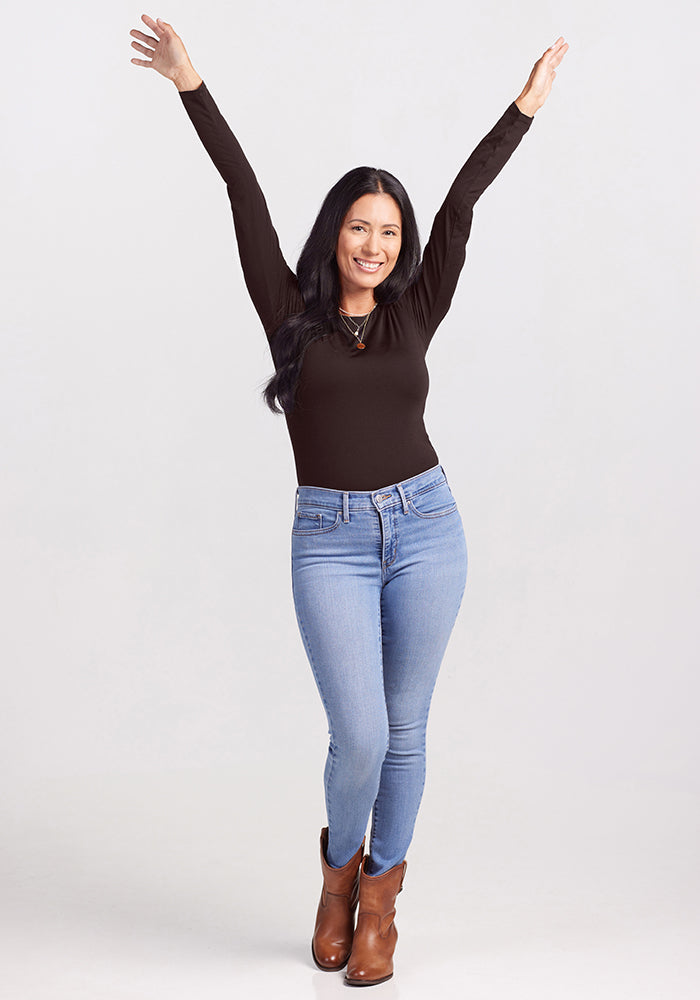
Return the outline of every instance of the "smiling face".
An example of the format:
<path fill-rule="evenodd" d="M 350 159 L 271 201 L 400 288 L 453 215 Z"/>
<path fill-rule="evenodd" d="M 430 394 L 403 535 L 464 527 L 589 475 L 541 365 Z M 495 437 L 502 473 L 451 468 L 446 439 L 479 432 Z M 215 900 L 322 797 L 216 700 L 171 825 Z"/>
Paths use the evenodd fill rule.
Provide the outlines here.
<path fill-rule="evenodd" d="M 397 202 L 387 193 L 370 193 L 363 196 L 353 203 L 341 226 L 336 247 L 336 257 L 343 297 L 365 297 L 392 272 L 398 258 L 401 245 L 401 214 Z"/>

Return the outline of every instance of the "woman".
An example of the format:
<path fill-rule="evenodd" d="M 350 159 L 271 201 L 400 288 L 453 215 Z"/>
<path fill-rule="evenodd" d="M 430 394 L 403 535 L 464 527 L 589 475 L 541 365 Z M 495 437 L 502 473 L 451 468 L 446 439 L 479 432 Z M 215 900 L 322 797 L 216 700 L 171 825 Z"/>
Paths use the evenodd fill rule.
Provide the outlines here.
<path fill-rule="evenodd" d="M 293 273 L 283 259 L 265 201 L 248 161 L 170 24 L 141 16 L 156 37 L 132 29 L 132 47 L 150 58 L 130 61 L 154 69 L 174 83 L 196 131 L 227 186 L 245 281 L 268 338 L 276 369 L 263 394 L 272 411 L 285 414 L 295 458 L 298 483 L 291 539 L 293 598 L 301 636 L 328 719 L 330 739 L 324 777 L 328 825 L 321 830 L 320 852 L 323 884 L 312 940 L 313 961 L 324 971 L 346 968 L 346 983 L 359 986 L 377 984 L 391 978 L 397 933 L 393 917 L 425 780 L 425 736 L 429 706 L 438 671 L 461 604 L 466 581 L 467 553 L 460 512 L 422 421 L 429 382 L 424 354 L 447 311 L 464 261 L 474 203 L 506 163 L 545 100 L 568 45 L 561 37 L 536 63 L 524 88 L 462 167 L 436 217 L 422 260 L 413 209 L 402 184 L 388 172 L 363 166 L 347 172 L 328 193 Z M 369 854 L 364 855 L 365 829 L 372 814 Z"/>

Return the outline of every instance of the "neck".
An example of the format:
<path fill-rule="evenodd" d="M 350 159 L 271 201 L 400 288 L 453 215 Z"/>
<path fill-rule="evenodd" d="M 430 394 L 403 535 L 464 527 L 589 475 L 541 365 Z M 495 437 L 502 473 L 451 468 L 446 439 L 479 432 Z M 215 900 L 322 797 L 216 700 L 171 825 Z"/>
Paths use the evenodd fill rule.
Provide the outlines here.
<path fill-rule="evenodd" d="M 345 292 L 341 293 L 339 305 L 343 310 L 351 315 L 356 316 L 366 315 L 376 306 L 372 288 L 365 291 L 355 292 Z"/>

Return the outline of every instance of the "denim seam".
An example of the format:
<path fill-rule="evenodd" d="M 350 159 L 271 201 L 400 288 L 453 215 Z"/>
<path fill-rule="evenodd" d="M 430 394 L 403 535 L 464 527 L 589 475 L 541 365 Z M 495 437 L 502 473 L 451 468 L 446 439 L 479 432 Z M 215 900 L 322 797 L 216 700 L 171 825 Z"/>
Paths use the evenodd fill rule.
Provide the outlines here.
<path fill-rule="evenodd" d="M 433 512 L 422 512 L 417 509 L 413 503 L 409 499 L 409 505 L 414 513 L 418 516 L 426 519 L 443 517 L 457 510 L 457 504 L 456 502 L 452 505 L 446 508 Z"/>
<path fill-rule="evenodd" d="M 391 507 L 387 508 L 387 512 L 390 516 L 392 520 L 392 529 L 391 533 L 393 540 L 393 553 L 390 553 L 391 557 L 387 563 L 386 561 L 386 568 L 389 568 L 395 561 L 398 555 L 398 539 L 397 534 L 398 534 L 395 511 L 391 508 L 395 505 L 391 505 Z"/>
<path fill-rule="evenodd" d="M 372 810 L 372 818 L 370 844 L 369 854 L 371 859 L 375 832 L 377 827 L 377 819 L 379 812 L 378 806 L 384 762 L 383 760 L 379 772 L 379 780 L 374 803 Z M 381 598 L 381 594 L 378 609 L 379 641 L 380 639 L 379 647 L 382 652 L 382 681 L 383 679 L 383 635 L 384 631 L 383 622 L 383 612 Z M 390 725 L 388 717 L 388 707 L 387 710 L 387 742 L 385 750 L 384 761 L 386 758 L 390 743 Z"/>
<path fill-rule="evenodd" d="M 292 534 L 299 535 L 318 535 L 328 533 L 337 528 L 340 522 L 340 512 L 337 510 L 335 522 L 327 527 L 320 527 L 308 529 L 299 529 L 292 526 Z M 312 513 L 303 511 L 297 511 L 296 517 L 312 517 L 316 516 L 321 517 L 321 515 L 313 515 Z"/>
<path fill-rule="evenodd" d="M 309 660 L 326 716 L 329 732 L 329 742 L 328 757 L 330 761 L 327 779 L 325 783 L 326 805 L 328 815 L 329 833 L 331 824 L 330 796 L 328 792 L 331 786 L 331 782 L 335 761 L 333 750 L 334 743 L 332 733 L 332 726 L 330 712 L 322 687 L 312 651 L 312 646 L 301 617 L 298 613 L 297 618 L 307 652 Z M 294 577 L 292 577 L 293 598 L 296 602 L 295 594 Z"/>

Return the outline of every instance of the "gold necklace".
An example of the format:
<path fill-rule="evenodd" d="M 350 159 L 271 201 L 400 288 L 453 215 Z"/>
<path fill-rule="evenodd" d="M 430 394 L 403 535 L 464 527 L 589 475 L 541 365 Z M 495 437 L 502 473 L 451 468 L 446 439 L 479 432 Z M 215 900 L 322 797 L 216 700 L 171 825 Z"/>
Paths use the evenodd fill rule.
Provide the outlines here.
<path fill-rule="evenodd" d="M 368 321 L 378 303 L 375 303 L 372 309 L 364 318 L 364 323 L 356 324 L 354 331 L 345 318 L 351 315 L 344 310 L 339 305 L 339 311 L 344 324 L 349 331 L 357 339 L 356 347 L 359 349 L 365 349 L 366 345 L 363 341 Z M 362 334 L 359 333 L 360 327 L 362 327 Z"/>

